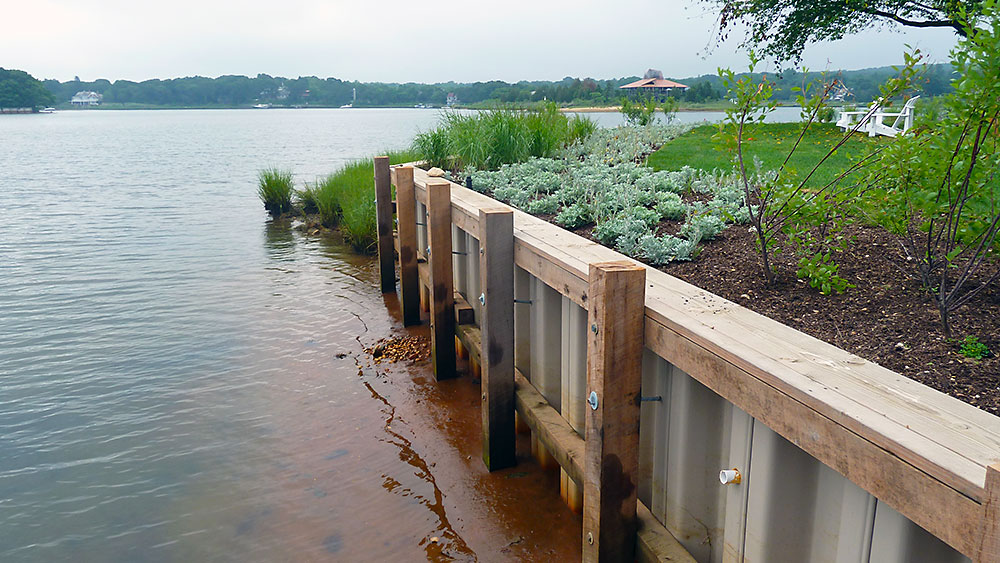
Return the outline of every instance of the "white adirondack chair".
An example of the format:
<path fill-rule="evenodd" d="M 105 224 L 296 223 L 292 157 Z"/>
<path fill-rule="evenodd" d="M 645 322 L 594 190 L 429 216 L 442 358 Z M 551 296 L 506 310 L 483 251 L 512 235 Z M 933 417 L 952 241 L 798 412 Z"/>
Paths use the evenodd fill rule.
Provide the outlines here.
<path fill-rule="evenodd" d="M 900 112 L 886 112 L 878 111 L 871 117 L 868 129 L 869 136 L 883 135 L 885 136 L 894 137 L 909 130 L 913 126 L 916 101 L 919 97 L 918 95 L 907 100 Z M 895 118 L 891 125 L 885 125 L 883 119 L 888 117 L 893 117 Z"/>
<path fill-rule="evenodd" d="M 856 127 L 858 132 L 869 132 L 872 117 L 881 110 L 881 97 L 872 102 L 866 111 L 841 111 L 840 116 L 835 125 L 841 128 L 846 132 L 852 130 Z M 858 122 L 862 122 L 859 127 Z"/>

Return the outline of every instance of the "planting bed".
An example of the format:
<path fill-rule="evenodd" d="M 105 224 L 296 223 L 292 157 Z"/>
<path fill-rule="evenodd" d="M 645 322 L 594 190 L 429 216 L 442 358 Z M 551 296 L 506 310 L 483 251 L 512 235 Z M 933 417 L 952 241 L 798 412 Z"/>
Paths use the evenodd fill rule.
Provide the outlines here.
<path fill-rule="evenodd" d="M 672 275 L 815 337 L 830 343 L 994 414 L 1000 415 L 1000 359 L 995 352 L 983 360 L 968 359 L 960 353 L 961 343 L 947 341 L 942 334 L 937 310 L 918 283 L 893 266 L 889 259 L 900 259 L 896 243 L 878 228 L 852 226 L 848 232 L 857 242 L 837 257 L 841 275 L 857 286 L 841 294 L 823 295 L 795 276 L 795 265 L 786 260 L 779 265 L 776 282 L 770 287 L 764 283 L 752 235 L 746 228 L 730 227 L 712 241 L 703 243 L 703 250 L 694 261 L 674 262 L 659 268 Z M 952 315 L 954 335 L 975 334 L 992 351 L 1000 350 L 1000 289 L 995 286 Z M 596 241 L 587 228 L 575 232 Z"/>
<path fill-rule="evenodd" d="M 934 302 L 918 281 L 896 266 L 906 262 L 898 243 L 882 229 L 859 222 L 847 223 L 842 233 L 850 243 L 832 255 L 840 276 L 855 286 L 840 294 L 824 295 L 796 276 L 799 256 L 787 251 L 774 256 L 776 281 L 766 285 L 739 188 L 729 176 L 686 169 L 672 173 L 634 165 L 664 142 L 685 132 L 680 128 L 662 127 L 642 130 L 601 130 L 582 145 L 569 147 L 560 158 L 534 160 L 522 165 L 506 166 L 495 172 L 464 170 L 460 177 L 471 176 L 476 189 L 595 241 L 615 249 L 677 277 L 999 416 L 1000 410 L 1000 288 L 995 284 L 950 316 L 954 340 L 945 339 Z M 980 360 L 962 354 L 962 339 L 971 335 L 992 352 Z"/>

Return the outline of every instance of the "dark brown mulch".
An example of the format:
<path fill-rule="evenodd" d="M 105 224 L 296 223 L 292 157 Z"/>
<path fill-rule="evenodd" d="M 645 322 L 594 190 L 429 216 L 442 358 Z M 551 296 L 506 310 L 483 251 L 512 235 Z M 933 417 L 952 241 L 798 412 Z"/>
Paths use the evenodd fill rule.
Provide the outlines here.
<path fill-rule="evenodd" d="M 777 279 L 771 287 L 765 284 L 753 236 L 745 226 L 732 226 L 715 240 L 704 243 L 701 254 L 694 261 L 672 263 L 662 268 L 665 272 L 950 395 L 993 414 L 1000 413 L 1000 289 L 994 285 L 951 316 L 953 341 L 948 341 L 943 335 L 937 310 L 932 300 L 919 283 L 894 265 L 900 263 L 901 252 L 897 242 L 883 230 L 853 224 L 844 231 L 854 242 L 848 250 L 835 254 L 840 276 L 856 286 L 841 294 L 823 295 L 795 276 L 797 259 L 790 255 L 777 255 Z M 993 354 L 982 360 L 969 359 L 960 353 L 959 339 L 971 334 L 988 346 Z M 592 240 L 589 226 L 575 232 Z"/>

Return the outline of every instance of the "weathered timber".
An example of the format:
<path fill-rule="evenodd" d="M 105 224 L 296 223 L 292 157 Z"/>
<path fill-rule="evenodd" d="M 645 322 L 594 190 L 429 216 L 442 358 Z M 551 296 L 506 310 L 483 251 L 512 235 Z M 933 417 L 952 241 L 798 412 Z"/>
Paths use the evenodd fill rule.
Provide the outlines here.
<path fill-rule="evenodd" d="M 695 559 L 678 541 L 654 516 L 642 502 L 637 502 L 637 516 L 638 524 L 636 548 L 636 560 L 643 563 L 695 563 Z"/>
<path fill-rule="evenodd" d="M 629 561 L 633 559 L 637 526 L 636 513 L 638 474 L 639 427 L 645 284 L 645 269 L 629 262 L 605 262 L 590 265 L 587 379 L 591 402 L 586 421 L 586 446 L 584 470 L 583 561 Z"/>
<path fill-rule="evenodd" d="M 991 465 L 987 469 L 985 492 L 986 493 L 983 504 L 982 526 L 977 555 L 974 560 L 975 563 L 984 563 L 1000 561 L 1000 461 Z"/>
<path fill-rule="evenodd" d="M 454 293 L 454 305 L 456 321 L 458 325 L 475 324 L 475 312 L 471 304 L 456 290 Z"/>
<path fill-rule="evenodd" d="M 415 325 L 421 322 L 420 314 L 419 277 L 417 266 L 416 200 L 414 196 L 413 167 L 396 167 L 393 171 L 397 195 L 397 206 L 400 284 L 400 296 L 403 325 Z"/>
<path fill-rule="evenodd" d="M 432 366 L 437 380 L 456 377 L 456 354 L 454 342 L 455 328 L 451 217 L 450 184 L 446 182 L 428 184 L 428 235 L 430 251 L 428 256 L 430 277 L 430 306 Z"/>
<path fill-rule="evenodd" d="M 516 438 L 514 420 L 514 315 L 513 214 L 509 209 L 480 209 L 480 275 L 483 298 L 481 333 L 483 344 L 481 352 L 482 422 L 483 459 L 490 471 L 516 465 Z"/>
<path fill-rule="evenodd" d="M 389 161 L 389 156 L 376 156 L 374 160 L 374 170 L 376 201 L 377 243 L 381 288 L 382 293 L 394 293 L 396 288 L 393 241 L 393 217 Z"/>

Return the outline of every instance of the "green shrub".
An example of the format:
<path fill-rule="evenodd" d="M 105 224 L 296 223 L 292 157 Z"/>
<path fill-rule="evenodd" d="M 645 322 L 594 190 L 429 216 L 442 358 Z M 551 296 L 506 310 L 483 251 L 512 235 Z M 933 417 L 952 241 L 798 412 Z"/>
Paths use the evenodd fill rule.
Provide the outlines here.
<path fill-rule="evenodd" d="M 593 220 L 589 207 L 582 203 L 578 202 L 563 208 L 556 216 L 555 220 L 557 224 L 570 229 L 576 229 L 591 224 Z"/>
<path fill-rule="evenodd" d="M 648 234 L 640 242 L 640 247 L 643 259 L 655 266 L 666 264 L 672 261 L 689 261 L 696 255 L 697 240 L 688 240 L 668 235 L 660 237 Z"/>
<path fill-rule="evenodd" d="M 717 216 L 712 214 L 696 214 L 689 217 L 688 221 L 681 227 L 680 234 L 684 237 L 690 239 L 711 240 L 724 230 L 725 226 L 724 220 Z"/>
<path fill-rule="evenodd" d="M 808 281 L 811 287 L 818 290 L 824 295 L 829 295 L 833 293 L 843 293 L 846 289 L 856 287 L 837 274 L 839 266 L 832 261 L 830 252 L 823 253 L 818 252 L 810 256 L 802 257 L 799 262 L 799 268 L 797 272 L 797 278 Z"/>
<path fill-rule="evenodd" d="M 986 345 L 979 341 L 977 337 L 970 335 L 962 341 L 960 351 L 964 356 L 975 359 L 980 360 L 986 357 L 991 353 L 989 349 Z"/>
<path fill-rule="evenodd" d="M 272 167 L 258 171 L 258 194 L 266 209 L 272 216 L 276 217 L 291 209 L 293 186 L 293 175 L 291 171 Z"/>
<path fill-rule="evenodd" d="M 687 214 L 687 206 L 677 194 L 669 192 L 657 193 L 657 201 L 655 209 L 660 218 L 670 220 L 680 220 Z"/>
<path fill-rule="evenodd" d="M 553 196 L 546 197 L 534 200 L 528 203 L 525 209 L 528 213 L 535 214 L 545 214 L 547 215 L 556 213 L 560 207 L 559 199 Z"/>

